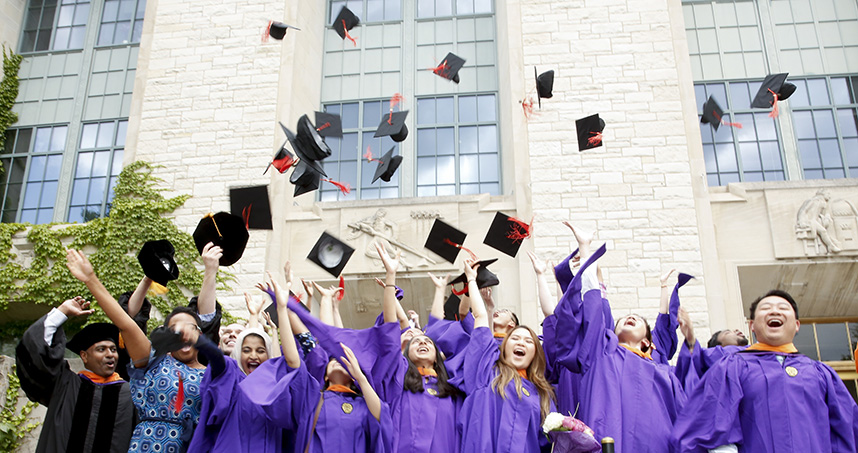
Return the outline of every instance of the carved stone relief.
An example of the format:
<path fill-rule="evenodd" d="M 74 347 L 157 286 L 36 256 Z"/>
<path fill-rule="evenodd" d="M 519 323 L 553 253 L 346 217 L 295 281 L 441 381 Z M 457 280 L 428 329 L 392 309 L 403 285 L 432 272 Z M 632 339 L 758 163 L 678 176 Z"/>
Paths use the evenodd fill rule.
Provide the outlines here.
<path fill-rule="evenodd" d="M 345 239 L 351 241 L 367 235 L 370 239 L 364 248 L 364 253 L 367 258 L 380 261 L 375 245 L 383 247 L 389 255 L 394 255 L 398 252 L 402 253 L 400 263 L 406 270 L 417 267 L 426 267 L 437 262 L 428 255 L 420 250 L 405 243 L 398 235 L 398 225 L 394 222 L 387 218 L 387 211 L 381 207 L 373 215 L 351 223 L 347 225 L 352 232 L 350 236 Z"/>
<path fill-rule="evenodd" d="M 830 190 L 824 188 L 818 190 L 813 197 L 803 202 L 796 215 L 795 233 L 797 239 L 803 242 L 805 255 L 812 256 L 830 255 L 839 253 L 845 250 L 858 250 L 858 242 L 856 238 L 858 234 L 858 212 L 850 201 L 843 199 L 832 200 Z"/>

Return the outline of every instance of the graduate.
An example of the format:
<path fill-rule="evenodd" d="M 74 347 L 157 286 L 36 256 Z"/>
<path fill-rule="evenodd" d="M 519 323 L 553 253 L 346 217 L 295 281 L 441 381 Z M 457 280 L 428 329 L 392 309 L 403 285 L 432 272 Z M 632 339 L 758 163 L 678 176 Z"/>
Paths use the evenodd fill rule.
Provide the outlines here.
<path fill-rule="evenodd" d="M 726 355 L 706 372 L 691 394 L 674 428 L 670 446 L 677 452 L 704 452 L 732 444 L 741 452 L 767 453 L 814 452 L 850 453 L 858 451 L 858 407 L 836 372 L 826 365 L 800 354 L 792 343 L 800 327 L 797 304 L 787 292 L 772 290 L 752 303 L 750 310 L 750 327 L 758 342 L 741 351 Z"/>
<path fill-rule="evenodd" d="M 652 342 L 650 330 L 645 320 L 635 314 L 621 318 L 615 327 L 606 323 L 605 316 L 606 309 L 596 276 L 595 261 L 605 253 L 604 245 L 590 257 L 589 248 L 591 239 L 580 234 L 567 223 L 578 241 L 582 264 L 578 273 L 573 277 L 555 311 L 557 321 L 555 338 L 558 363 L 572 372 L 581 374 L 578 390 L 580 406 L 576 417 L 592 428 L 598 438 L 613 437 L 617 452 L 668 452 L 671 429 L 685 400 L 685 394 L 678 379 L 668 366 L 654 362 L 649 353 Z"/>
<path fill-rule="evenodd" d="M 680 329 L 685 338 L 679 353 L 674 371 L 683 384 L 686 394 L 690 394 L 693 389 L 699 382 L 701 377 L 709 368 L 726 355 L 740 351 L 748 347 L 748 338 L 739 330 L 722 330 L 714 333 L 710 339 L 707 348 L 703 348 L 695 338 L 692 321 L 686 312 L 680 307 L 679 316 Z"/>
<path fill-rule="evenodd" d="M 472 266 L 476 264 L 473 260 L 466 260 L 464 266 L 467 284 L 472 294 L 472 305 L 475 327 L 464 353 L 463 389 L 467 394 L 459 419 L 457 427 L 462 438 L 461 452 L 531 452 L 550 451 L 550 443 L 542 431 L 542 424 L 547 414 L 555 409 L 554 390 L 545 378 L 545 355 L 537 335 L 530 327 L 518 326 L 505 337 L 499 348 L 495 345 L 486 308 L 478 292 L 476 280 L 477 270 Z"/>
<path fill-rule="evenodd" d="M 66 451 L 71 452 L 126 452 L 131 438 L 134 412 L 129 386 L 115 371 L 118 362 L 117 347 L 119 331 L 113 324 L 101 323 L 89 324 L 67 343 L 62 325 L 68 318 L 92 314 L 89 303 L 79 296 L 52 310 L 27 329 L 16 349 L 16 371 L 23 389 L 30 400 L 42 404 L 48 408 L 36 449 L 38 453 Z M 73 373 L 63 355 L 66 347 L 81 356 L 85 369 L 79 373 Z"/>
<path fill-rule="evenodd" d="M 271 285 L 276 294 L 277 311 L 279 320 L 283 357 L 267 361 L 243 381 L 240 386 L 242 391 L 252 403 L 261 408 L 270 422 L 282 428 L 296 431 L 291 451 L 298 453 L 305 452 L 368 452 L 387 452 L 391 451 L 390 412 L 387 404 L 383 403 L 363 372 L 353 351 L 344 344 L 339 345 L 344 354 L 338 361 L 332 357 L 327 364 L 324 380 L 320 381 L 312 376 L 302 359 L 295 341 L 291 336 L 290 315 L 284 292 L 274 280 Z M 287 279 L 287 285 L 291 285 L 291 279 Z"/>

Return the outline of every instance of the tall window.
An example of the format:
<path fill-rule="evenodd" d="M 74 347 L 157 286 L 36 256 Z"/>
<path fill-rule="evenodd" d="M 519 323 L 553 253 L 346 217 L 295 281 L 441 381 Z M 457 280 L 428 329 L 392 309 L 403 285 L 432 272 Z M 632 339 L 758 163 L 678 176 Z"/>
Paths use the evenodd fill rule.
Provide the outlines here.
<path fill-rule="evenodd" d="M 85 124 L 83 126 L 76 166 L 68 218 L 68 222 L 83 222 L 109 214 L 110 202 L 113 198 L 113 189 L 121 169 L 127 126 L 127 120 Z"/>
<path fill-rule="evenodd" d="M 63 0 L 59 2 L 55 0 L 31 0 L 25 16 L 20 50 L 22 53 L 51 50 L 79 49 L 83 48 L 86 26 L 90 11 L 90 0 Z"/>
<path fill-rule="evenodd" d="M 858 323 L 854 319 L 841 322 L 802 322 L 802 327 L 795 336 L 794 343 L 799 352 L 813 359 L 825 362 L 842 374 L 853 375 L 852 377 L 844 377 L 843 381 L 847 388 L 854 398 L 858 401 L 858 381 L 854 376 L 855 370 L 853 352 L 858 346 Z"/>
<path fill-rule="evenodd" d="M 52 222 L 62 161 L 68 127 L 64 125 L 30 129 L 15 129 L 7 131 L 5 147 L 1 158 L 6 172 L 1 191 L 4 195 L 2 211 L 3 215 L 3 222 L 27 222 L 36 224 Z"/>
<path fill-rule="evenodd" d="M 146 0 L 105 0 L 102 13 L 97 45 L 101 46 L 108 45 L 134 43 L 139 42 L 142 32 L 142 26 L 145 10 Z"/>

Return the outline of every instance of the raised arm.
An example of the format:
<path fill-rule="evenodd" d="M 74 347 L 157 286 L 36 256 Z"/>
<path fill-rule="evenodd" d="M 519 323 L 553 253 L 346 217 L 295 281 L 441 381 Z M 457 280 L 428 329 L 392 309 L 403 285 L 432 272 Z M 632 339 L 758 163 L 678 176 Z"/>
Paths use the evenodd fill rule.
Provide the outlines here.
<path fill-rule="evenodd" d="M 340 357 L 340 361 L 344 364 L 360 389 L 368 409 L 376 420 L 380 420 L 381 414 L 381 401 L 378 395 L 362 371 L 357 358 L 352 350 L 341 342 L 340 345 L 345 353 L 345 357 Z"/>
<path fill-rule="evenodd" d="M 385 323 L 400 321 L 397 311 L 401 309 L 396 298 L 396 272 L 399 265 L 400 255 L 398 251 L 395 259 L 391 259 L 382 246 L 376 243 L 376 249 L 381 259 L 386 271 L 383 301 L 383 317 Z"/>
<path fill-rule="evenodd" d="M 552 297 L 548 282 L 545 274 L 546 264 L 533 253 L 529 251 L 527 253 L 531 261 L 537 279 L 538 299 L 542 312 L 545 317 L 551 316 L 554 312 L 557 301 Z"/>
<path fill-rule="evenodd" d="M 143 302 L 148 291 L 152 283 L 151 279 L 145 276 L 144 276 L 132 294 L 128 301 L 128 314 L 133 318 L 139 313 L 143 305 Z"/>
<path fill-rule="evenodd" d="M 428 274 L 435 288 L 433 299 L 430 311 L 431 315 L 438 319 L 444 319 L 444 304 L 445 300 L 444 296 L 447 283 L 449 279 L 449 273 L 439 277 L 436 276 L 430 272 Z"/>
<path fill-rule="evenodd" d="M 244 295 L 247 309 L 249 313 L 249 318 L 245 328 L 254 328 L 259 327 L 259 315 L 262 310 L 263 300 L 257 300 L 255 301 L 249 293 L 245 292 Z"/>
<path fill-rule="evenodd" d="M 677 269 L 671 269 L 660 277 L 661 292 L 660 295 L 660 304 L 659 313 L 665 314 L 669 314 L 669 306 L 672 289 L 668 284 L 670 277 Z"/>
<path fill-rule="evenodd" d="M 479 266 L 475 260 L 470 259 L 465 260 L 464 271 L 466 278 L 468 291 L 471 296 L 471 308 L 474 318 L 474 328 L 483 327 L 491 328 L 490 318 L 486 306 L 476 282 L 477 269 Z"/>
<path fill-rule="evenodd" d="M 315 282 L 312 282 L 315 288 L 320 294 L 320 306 L 319 319 L 324 323 L 338 327 L 335 323 L 335 318 L 333 306 L 333 301 L 335 298 L 336 294 L 343 290 L 340 287 L 332 286 L 327 289 L 323 288 Z"/>
<path fill-rule="evenodd" d="M 689 350 L 689 352 L 693 352 L 696 341 L 693 325 L 693 323 L 688 312 L 680 306 L 678 314 L 679 328 L 685 339 L 685 343 Z"/>
<path fill-rule="evenodd" d="M 216 306 L 216 279 L 219 266 L 219 261 L 223 254 L 221 247 L 216 246 L 211 242 L 205 245 L 202 254 L 202 259 L 205 267 L 203 281 L 198 298 L 198 313 L 202 315 L 214 313 Z"/>
<path fill-rule="evenodd" d="M 333 325 L 336 327 L 343 328 L 344 326 L 340 310 L 340 303 L 342 299 L 344 292 L 344 288 L 340 287 L 337 287 L 338 293 L 335 293 L 332 300 Z"/>
<path fill-rule="evenodd" d="M 268 272 L 268 275 L 276 296 L 276 304 L 280 329 L 280 342 L 284 360 L 289 367 L 295 369 L 300 367 L 301 363 L 300 355 L 295 342 L 293 338 L 288 306 L 288 296 L 292 283 L 292 278 L 291 267 L 287 262 L 286 277 L 286 287 L 284 291 Z"/>
<path fill-rule="evenodd" d="M 122 308 L 99 280 L 95 274 L 91 264 L 83 253 L 70 248 L 67 252 L 67 266 L 74 277 L 81 281 L 85 284 L 109 319 L 119 328 L 130 357 L 139 367 L 146 366 L 142 362 L 148 358 L 151 347 L 151 343 L 145 334 L 131 317 Z"/>

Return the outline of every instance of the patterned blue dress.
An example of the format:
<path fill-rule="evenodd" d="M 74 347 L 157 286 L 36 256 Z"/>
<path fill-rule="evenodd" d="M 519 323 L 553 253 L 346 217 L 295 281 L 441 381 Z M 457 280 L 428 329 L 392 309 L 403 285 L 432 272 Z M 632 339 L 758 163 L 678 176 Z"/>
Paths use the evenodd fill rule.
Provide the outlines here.
<path fill-rule="evenodd" d="M 138 369 L 129 364 L 130 384 L 132 400 L 141 421 L 135 428 L 128 451 L 135 452 L 178 453 L 186 450 L 200 415 L 201 406 L 200 387 L 206 369 L 194 369 L 168 355 L 155 358 L 151 353 L 147 367 Z M 174 411 L 174 403 L 178 392 L 179 374 L 183 377 L 184 402 L 179 415 Z"/>

